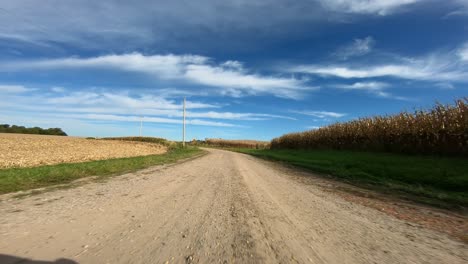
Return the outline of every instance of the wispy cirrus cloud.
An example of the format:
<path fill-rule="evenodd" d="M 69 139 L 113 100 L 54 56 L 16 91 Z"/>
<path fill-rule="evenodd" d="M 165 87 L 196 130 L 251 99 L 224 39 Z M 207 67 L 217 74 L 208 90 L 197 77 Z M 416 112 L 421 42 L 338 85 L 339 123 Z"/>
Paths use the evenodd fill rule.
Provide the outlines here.
<path fill-rule="evenodd" d="M 56 86 L 52 87 L 49 89 L 53 92 L 58 93 L 63 93 L 67 90 L 63 87 Z"/>
<path fill-rule="evenodd" d="M 323 119 L 326 118 L 338 118 L 343 117 L 347 115 L 346 113 L 333 112 L 329 111 L 320 111 L 304 110 L 300 111 L 296 110 L 292 110 L 289 112 L 293 113 L 310 116 Z"/>
<path fill-rule="evenodd" d="M 459 49 L 457 53 L 459 57 L 462 61 L 468 61 L 468 42 L 466 43 Z M 467 3 L 467 7 L 468 9 L 468 5 Z"/>
<path fill-rule="evenodd" d="M 172 54 L 162 55 L 145 55 L 135 52 L 134 53 L 115 55 L 108 55 L 84 58 L 78 58 L 74 57 L 54 59 L 31 60 L 21 61 L 5 62 L 0 68 L 3 71 L 19 71 L 31 69 L 37 70 L 46 69 L 72 69 L 81 68 L 104 69 L 113 69 L 134 72 L 139 72 L 156 75 L 161 78 L 177 78 L 183 75 L 186 66 L 191 65 L 204 64 L 210 59 L 204 56 L 190 55 L 176 55 Z"/>
<path fill-rule="evenodd" d="M 334 87 L 342 89 L 353 90 L 360 90 L 375 91 L 379 91 L 389 86 L 387 83 L 381 82 L 355 82 L 357 83 L 349 84 L 343 84 L 335 85 Z"/>
<path fill-rule="evenodd" d="M 397 11 L 400 9 L 421 1 L 422 0 L 375 0 L 371 1 L 367 0 L 320 0 L 323 6 L 331 10 L 338 12 L 350 13 L 363 14 L 374 14 L 383 16 L 388 15 Z"/>
<path fill-rule="evenodd" d="M 145 122 L 155 123 L 180 124 L 183 113 L 181 102 L 149 94 L 144 94 L 133 97 L 124 92 L 116 93 L 89 91 L 71 92 L 67 89 L 63 89 L 60 93 L 47 93 L 39 92 L 24 94 L 20 92 L 10 93 L 10 90 L 0 89 L 0 95 L 6 101 L 0 105 L 0 111 L 19 111 L 27 113 L 38 113 L 58 119 L 71 118 L 71 119 L 103 121 L 130 122 L 138 121 L 143 115 Z M 186 102 L 188 123 L 193 125 L 219 127 L 240 127 L 242 126 L 225 121 L 258 121 L 274 119 L 283 119 L 296 120 L 291 117 L 280 115 L 260 113 L 217 111 L 209 110 L 221 107 L 217 105 L 204 103 L 189 100 Z M 18 86 L 25 91 L 30 91 L 28 87 Z M 18 87 L 10 85 L 9 88 Z"/>
<path fill-rule="evenodd" d="M 362 39 L 354 39 L 352 43 L 344 46 L 338 49 L 333 55 L 338 58 L 341 59 L 345 60 L 351 57 L 361 56 L 371 52 L 372 49 L 375 43 L 375 40 L 370 36 L 367 37 Z"/>
<path fill-rule="evenodd" d="M 297 99 L 301 98 L 303 92 L 316 89 L 315 87 L 307 87 L 304 80 L 269 76 L 264 76 L 246 73 L 243 69 L 222 67 L 207 65 L 189 65 L 184 76 L 187 79 L 197 83 L 209 86 L 221 87 L 226 88 L 221 92 L 224 94 L 236 97 L 240 97 L 246 95 L 272 94 L 278 97 Z"/>
<path fill-rule="evenodd" d="M 454 0 L 453 3 L 453 4 L 455 7 L 455 9 L 444 16 L 443 18 L 449 18 L 453 16 L 464 16 L 468 15 L 468 1 L 464 0 Z"/>
<path fill-rule="evenodd" d="M 68 58 L 21 61 L 5 62 L 0 67 L 0 71 L 20 71 L 33 69 L 38 70 L 87 68 L 100 69 L 111 69 L 124 71 L 137 72 L 148 74 L 156 78 L 171 80 L 177 80 L 195 84 L 219 88 L 214 91 L 224 95 L 239 97 L 249 95 L 268 94 L 285 98 L 299 99 L 304 92 L 316 88 L 306 86 L 306 80 L 297 79 L 292 77 L 280 77 L 268 75 L 263 75 L 251 73 L 243 67 L 241 63 L 237 61 L 228 61 L 218 64 L 212 63 L 210 58 L 196 55 L 176 55 L 172 54 L 164 55 L 144 55 L 140 53 L 129 53 L 131 54 L 113 55 L 109 55 L 87 58 Z"/>
<path fill-rule="evenodd" d="M 73 114 L 61 114 L 57 117 L 85 120 L 111 121 L 130 122 L 135 122 L 140 120 L 141 116 L 122 115 L 102 114 L 79 114 L 81 115 Z M 242 127 L 239 125 L 222 122 L 205 120 L 188 118 L 186 121 L 188 124 L 195 125 L 205 126 L 220 127 Z M 150 116 L 150 117 L 145 116 L 142 120 L 146 123 L 154 123 L 177 124 L 182 124 L 182 120 L 180 119 L 167 118 Z"/>
<path fill-rule="evenodd" d="M 449 82 L 440 82 L 442 83 L 437 83 L 433 86 L 435 86 L 441 89 L 450 90 L 455 89 L 455 86 Z"/>
<path fill-rule="evenodd" d="M 32 88 L 27 88 L 21 85 L 0 85 L 0 93 L 6 93 L 10 94 L 19 93 L 23 93 L 35 90 Z"/>
<path fill-rule="evenodd" d="M 368 81 L 370 82 L 358 82 L 351 84 L 342 84 L 332 85 L 333 88 L 335 88 L 347 90 L 357 90 L 364 91 L 379 97 L 400 100 L 405 100 L 403 101 L 409 100 L 408 98 L 401 96 L 394 95 L 389 92 L 385 91 L 386 89 L 390 87 L 390 84 L 382 82 Z"/>
<path fill-rule="evenodd" d="M 188 112 L 187 115 L 192 117 L 205 118 L 220 119 L 237 120 L 241 120 L 256 121 L 274 119 L 281 119 L 296 120 L 296 119 L 288 116 L 280 115 L 269 114 L 257 113 L 245 113 L 223 112 L 219 112 L 210 111 L 206 112 Z M 178 116 L 182 116 L 182 112 L 175 114 Z"/>
<path fill-rule="evenodd" d="M 343 63 L 339 64 L 325 63 L 318 65 L 301 65 L 289 67 L 288 71 L 291 72 L 303 73 L 325 77 L 330 77 L 348 79 L 365 79 L 387 77 L 412 80 L 429 81 L 451 81 L 468 82 L 468 64 L 465 58 L 466 49 L 462 48 L 443 53 L 432 53 L 422 57 L 416 58 L 406 58 L 394 55 L 390 64 L 370 62 L 366 64 L 362 63 Z"/>
<path fill-rule="evenodd" d="M 124 91 L 117 93 L 104 92 L 86 91 L 82 91 L 78 92 L 72 92 L 50 95 L 52 96 L 32 95 L 28 95 L 26 98 L 38 99 L 45 104 L 57 106 L 68 106 L 72 107 L 79 106 L 89 106 L 113 109 L 113 107 L 119 107 L 123 109 L 150 109 L 171 110 L 180 109 L 180 103 L 173 100 L 162 97 L 149 94 L 144 94 L 137 97 L 131 97 Z M 218 108 L 218 105 L 203 103 L 188 100 L 186 104 L 188 109 L 195 109 Z"/>
<path fill-rule="evenodd" d="M 358 67 L 351 67 L 338 65 L 326 66 L 307 65 L 295 67 L 291 71 L 298 72 L 307 73 L 325 76 L 330 76 L 347 79 L 354 78 L 358 78 L 362 79 L 366 78 L 387 77 L 394 77 L 403 79 L 424 80 L 457 80 L 461 81 L 468 80 L 468 74 L 464 71 L 456 69 L 451 70 L 438 67 L 427 66 L 422 68 L 415 65 L 382 65 Z"/>
<path fill-rule="evenodd" d="M 200 40 L 191 35 L 227 34 L 241 36 L 237 33 L 256 32 L 260 29 L 263 34 L 273 35 L 277 33 L 279 28 L 286 30 L 297 27 L 301 23 L 312 25 L 326 21 L 341 21 L 343 16 L 358 15 L 389 15 L 409 7 L 421 0 L 326 0 L 294 1 L 293 5 L 289 0 L 258 0 L 254 2 L 245 0 L 230 1 L 200 0 L 195 2 L 175 1 L 154 1 L 136 0 L 129 2 L 115 0 L 99 1 L 86 0 L 70 2 L 51 0 L 42 0 L 39 6 L 34 0 L 4 1 L 0 10 L 0 25 L 16 25 L 12 27 L 0 27 L 0 39 L 15 40 L 42 45 L 64 44 L 87 49 L 105 49 L 112 46 L 112 50 L 124 51 L 128 47 L 135 48 L 164 43 L 191 46 L 191 41 L 173 43 L 181 37 Z M 230 42 L 240 42 L 244 39 L 229 38 Z M 121 40 L 125 40 L 126 48 L 121 45 Z"/>

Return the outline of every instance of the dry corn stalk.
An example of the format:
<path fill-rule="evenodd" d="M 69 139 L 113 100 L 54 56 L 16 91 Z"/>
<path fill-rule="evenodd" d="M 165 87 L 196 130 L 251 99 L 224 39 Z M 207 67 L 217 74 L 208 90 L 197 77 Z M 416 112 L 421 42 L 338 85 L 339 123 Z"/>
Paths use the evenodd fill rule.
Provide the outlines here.
<path fill-rule="evenodd" d="M 455 101 L 453 105 L 436 104 L 433 108 L 425 111 L 419 110 L 412 113 L 404 112 L 394 115 L 363 118 L 343 123 L 337 123 L 315 130 L 287 134 L 272 140 L 271 149 L 339 149 L 373 151 L 384 151 L 406 153 L 464 155 L 468 155 L 468 98 L 463 98 Z"/>

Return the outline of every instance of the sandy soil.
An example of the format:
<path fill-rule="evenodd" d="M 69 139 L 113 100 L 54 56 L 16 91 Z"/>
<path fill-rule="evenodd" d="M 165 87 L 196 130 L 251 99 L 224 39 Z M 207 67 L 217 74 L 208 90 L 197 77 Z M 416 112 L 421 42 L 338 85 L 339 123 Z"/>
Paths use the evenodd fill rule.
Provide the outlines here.
<path fill-rule="evenodd" d="M 86 184 L 76 188 L 59 190 L 15 200 L 11 195 L 0 196 L 0 247 L 0 263 L 14 263 L 19 257 L 47 261 L 63 258 L 60 263 L 420 263 L 468 263 L 468 246 L 451 238 L 446 234 L 398 219 L 381 211 L 345 199 L 337 193 L 330 191 L 322 184 L 315 184 L 316 176 L 300 177 L 303 173 L 266 162 L 247 155 L 217 150 L 209 150 L 210 154 L 181 164 L 147 169 L 140 172 L 113 178 L 106 182 Z"/>
<path fill-rule="evenodd" d="M 166 152 L 166 147 L 155 144 L 151 144 L 138 142 L 98 140 L 90 140 L 82 138 L 57 136 L 34 135 L 18 134 L 10 134 L 0 133 L 0 168 L 23 167 L 28 167 L 64 163 L 69 163 L 116 158 L 161 154 Z"/>

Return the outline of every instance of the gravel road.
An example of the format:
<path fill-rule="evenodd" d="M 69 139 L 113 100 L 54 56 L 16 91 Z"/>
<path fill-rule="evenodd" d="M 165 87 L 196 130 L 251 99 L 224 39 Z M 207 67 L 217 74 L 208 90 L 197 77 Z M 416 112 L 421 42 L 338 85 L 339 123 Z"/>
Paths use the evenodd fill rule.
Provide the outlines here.
<path fill-rule="evenodd" d="M 180 164 L 151 168 L 138 172 L 112 178 L 104 182 L 92 182 L 73 188 L 53 191 L 18 199 L 5 195 L 0 197 L 0 262 L 4 264 L 17 262 L 24 258 L 57 263 L 452 263 L 468 263 L 468 246 L 445 235 L 395 218 L 377 210 L 344 199 L 335 193 L 314 184 L 314 177 L 299 180 L 294 170 L 282 167 L 247 155 L 218 150 L 208 150 L 209 154 Z"/>

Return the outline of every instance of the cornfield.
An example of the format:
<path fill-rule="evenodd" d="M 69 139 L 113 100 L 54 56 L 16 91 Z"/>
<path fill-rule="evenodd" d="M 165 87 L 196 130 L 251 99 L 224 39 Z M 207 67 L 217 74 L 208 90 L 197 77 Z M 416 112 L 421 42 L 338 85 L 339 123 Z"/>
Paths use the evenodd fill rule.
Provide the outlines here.
<path fill-rule="evenodd" d="M 454 105 L 437 104 L 430 110 L 419 110 L 412 113 L 404 112 L 395 115 L 370 117 L 342 123 L 336 123 L 316 130 L 287 134 L 272 140 L 271 149 L 327 149 L 394 152 L 401 153 L 424 154 L 459 155 L 468 156 L 468 97 L 456 100 Z"/>
<path fill-rule="evenodd" d="M 204 139 L 206 140 L 200 144 L 204 145 L 203 144 L 215 147 L 223 147 L 242 148 L 263 149 L 268 148 L 269 146 L 269 142 L 262 141 L 248 140 L 236 140 L 214 139 Z"/>

